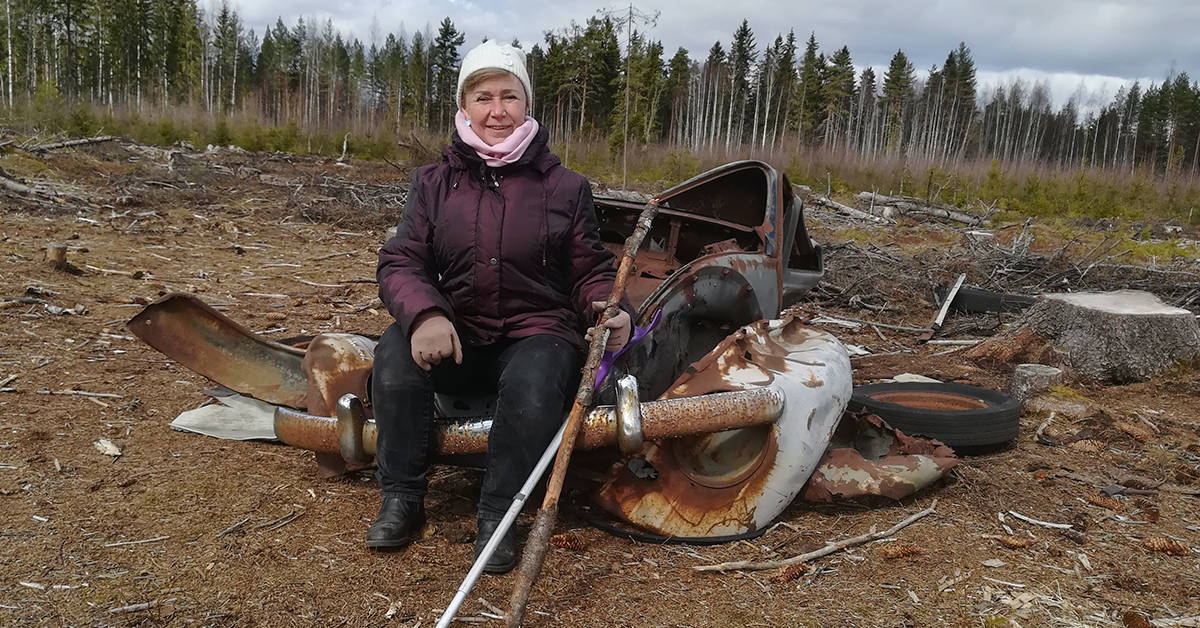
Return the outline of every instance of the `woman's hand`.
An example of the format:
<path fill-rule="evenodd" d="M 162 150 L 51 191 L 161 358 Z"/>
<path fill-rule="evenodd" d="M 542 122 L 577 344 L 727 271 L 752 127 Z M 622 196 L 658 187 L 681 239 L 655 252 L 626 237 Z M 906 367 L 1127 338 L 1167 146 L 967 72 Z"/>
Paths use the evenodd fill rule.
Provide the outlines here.
<path fill-rule="evenodd" d="M 609 336 L 605 347 L 605 351 L 614 352 L 623 348 L 629 340 L 632 327 L 631 319 L 628 313 L 623 310 L 618 310 L 618 314 L 605 322 L 604 326 L 610 330 Z M 606 303 L 601 301 L 592 302 L 593 309 L 597 312 L 603 312 L 606 308 Z M 585 336 L 590 343 L 595 326 L 587 330 Z"/>
<path fill-rule="evenodd" d="M 414 362 L 424 370 L 429 371 L 444 358 L 453 357 L 457 364 L 462 364 L 462 351 L 460 341 L 453 324 L 440 312 L 434 311 L 422 315 L 414 322 L 410 342 Z"/>

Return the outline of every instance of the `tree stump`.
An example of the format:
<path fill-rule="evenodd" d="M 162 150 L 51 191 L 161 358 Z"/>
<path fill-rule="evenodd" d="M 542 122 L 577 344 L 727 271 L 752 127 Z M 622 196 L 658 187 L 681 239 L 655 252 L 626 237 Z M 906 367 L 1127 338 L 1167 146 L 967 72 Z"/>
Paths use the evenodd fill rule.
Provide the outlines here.
<path fill-rule="evenodd" d="M 59 270 L 65 270 L 68 264 L 66 256 L 68 248 L 67 244 L 55 242 L 48 242 L 46 246 L 46 259 L 53 267 Z"/>
<path fill-rule="evenodd" d="M 1063 383 L 1063 369 L 1041 364 L 1019 364 L 1012 373 L 1009 380 L 1006 392 L 1023 404 L 1031 398 L 1053 386 Z"/>
<path fill-rule="evenodd" d="M 1083 379 L 1118 384 L 1145 380 L 1162 373 L 1181 361 L 1193 360 L 1200 356 L 1200 325 L 1190 311 L 1165 304 L 1153 294 L 1134 290 L 1121 290 L 1112 292 L 1045 294 L 1027 312 L 1014 328 L 977 346 L 965 355 L 980 361 L 1012 363 L 1016 361 L 1059 364 Z"/>

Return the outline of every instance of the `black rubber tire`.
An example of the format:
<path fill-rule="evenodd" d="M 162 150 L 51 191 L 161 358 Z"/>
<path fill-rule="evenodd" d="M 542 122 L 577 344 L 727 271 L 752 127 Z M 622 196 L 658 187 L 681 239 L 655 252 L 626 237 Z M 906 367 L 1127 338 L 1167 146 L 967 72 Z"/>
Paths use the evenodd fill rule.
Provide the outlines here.
<path fill-rule="evenodd" d="M 1037 299 L 1031 296 L 1015 294 L 1010 294 L 963 286 L 956 294 L 951 306 L 953 310 L 965 313 L 981 313 L 1020 312 L 1033 305 Z M 940 285 L 934 290 L 940 299 L 944 299 L 950 290 L 950 286 Z"/>
<path fill-rule="evenodd" d="M 1001 445 L 1014 439 L 1018 436 L 1020 403 L 1002 392 L 963 384 L 915 382 L 874 384 L 855 387 L 849 406 L 851 410 L 866 410 L 875 414 L 906 434 L 934 438 L 953 448 L 971 448 Z M 924 407 L 917 407 L 924 400 Z"/>

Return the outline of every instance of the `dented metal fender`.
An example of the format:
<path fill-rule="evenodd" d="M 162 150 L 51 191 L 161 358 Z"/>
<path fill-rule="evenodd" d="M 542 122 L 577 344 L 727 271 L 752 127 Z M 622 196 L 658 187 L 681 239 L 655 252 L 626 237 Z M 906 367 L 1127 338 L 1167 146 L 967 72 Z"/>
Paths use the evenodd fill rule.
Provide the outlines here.
<path fill-rule="evenodd" d="M 799 493 L 819 463 L 852 394 L 852 370 L 846 350 L 833 335 L 804 325 L 793 317 L 776 320 L 762 320 L 740 328 L 684 372 L 661 398 L 675 398 L 768 386 L 782 390 L 786 399 L 783 414 L 775 424 L 648 443 L 639 455 L 624 458 L 611 467 L 609 478 L 597 493 L 597 502 L 616 516 L 663 535 L 682 537 L 725 536 L 753 531 L 768 525 Z"/>

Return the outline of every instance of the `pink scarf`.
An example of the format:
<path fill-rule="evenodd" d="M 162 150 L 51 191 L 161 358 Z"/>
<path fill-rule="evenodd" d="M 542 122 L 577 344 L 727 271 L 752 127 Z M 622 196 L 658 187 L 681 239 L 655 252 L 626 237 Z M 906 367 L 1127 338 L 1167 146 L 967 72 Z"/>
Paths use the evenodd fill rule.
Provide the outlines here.
<path fill-rule="evenodd" d="M 536 135 L 539 128 L 537 121 L 533 117 L 526 116 L 524 123 L 517 127 L 512 134 L 496 145 L 492 146 L 483 141 L 469 125 L 463 111 L 459 108 L 455 117 L 455 126 L 460 138 L 478 154 L 488 166 L 498 167 L 513 163 L 519 160 Z"/>

